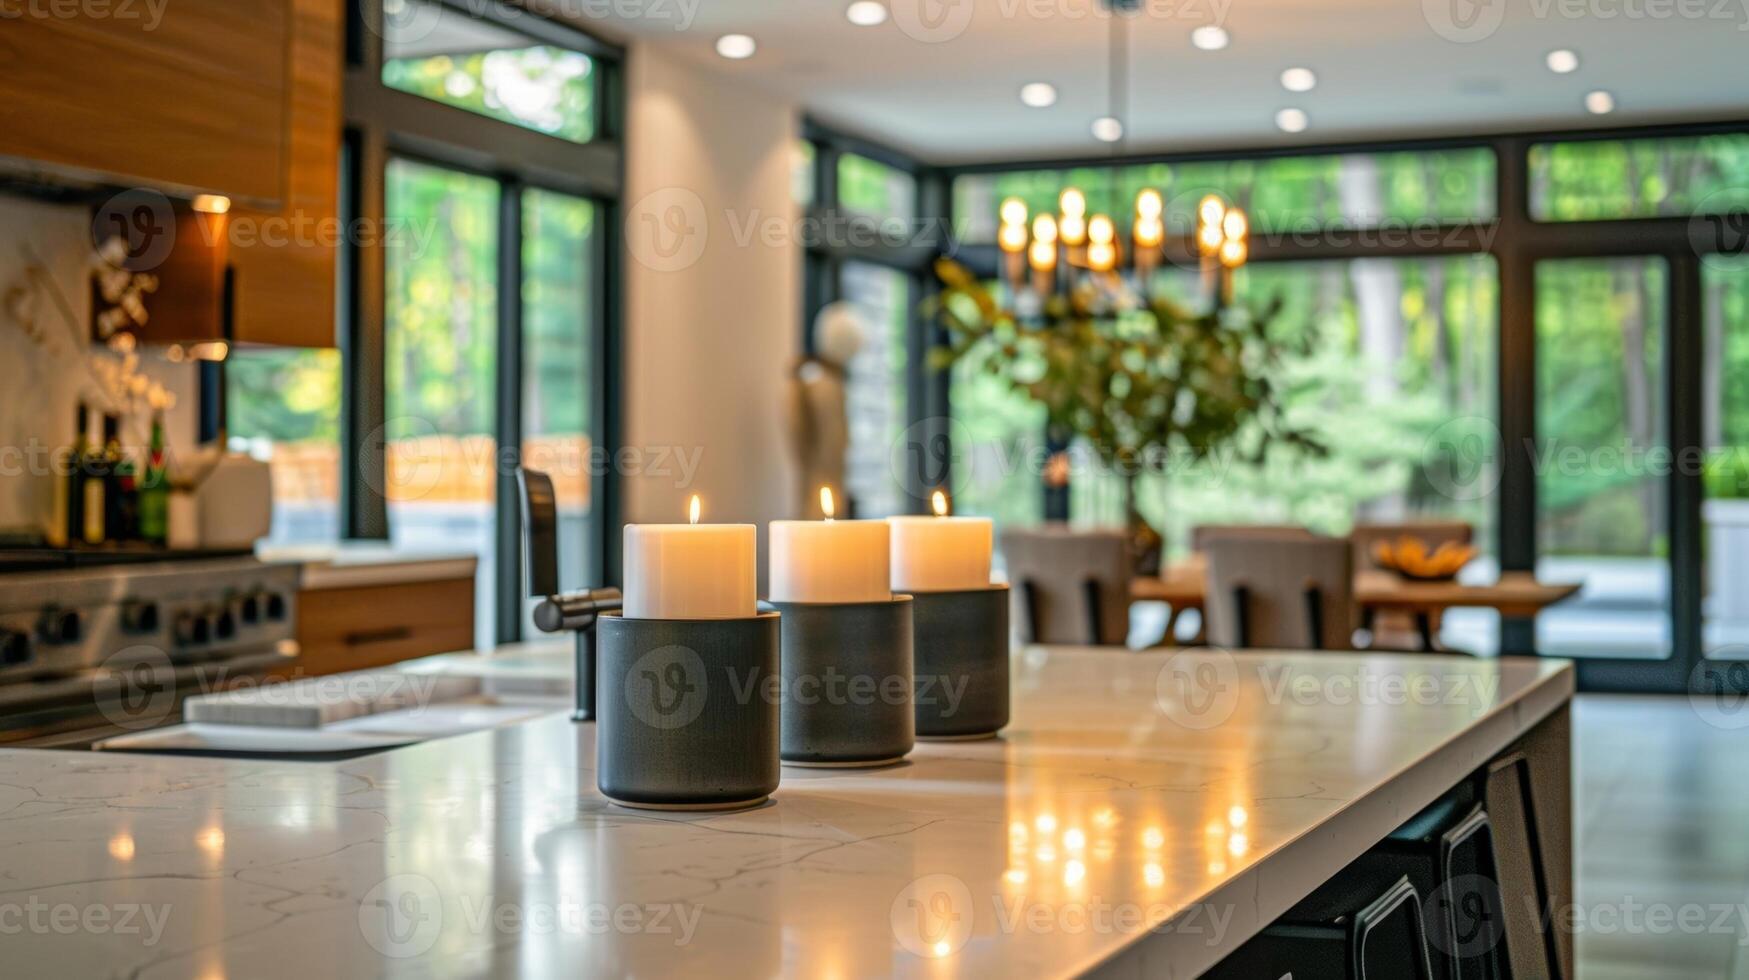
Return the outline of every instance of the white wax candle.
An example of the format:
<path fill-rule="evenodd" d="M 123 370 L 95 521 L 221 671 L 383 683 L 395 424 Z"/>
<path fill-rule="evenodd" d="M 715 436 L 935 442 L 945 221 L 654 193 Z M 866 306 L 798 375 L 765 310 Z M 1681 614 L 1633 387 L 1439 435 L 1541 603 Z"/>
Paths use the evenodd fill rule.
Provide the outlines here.
<path fill-rule="evenodd" d="M 638 619 L 723 619 L 750 618 L 757 614 L 756 528 L 750 524 L 627 524 L 624 529 L 624 579 L 623 616 Z"/>
<path fill-rule="evenodd" d="M 891 598 L 889 583 L 889 527 L 884 520 L 836 521 L 831 519 L 819 521 L 778 520 L 770 522 L 770 599 L 775 602 L 822 603 L 853 603 L 886 601 Z"/>
<path fill-rule="evenodd" d="M 993 526 L 990 518 L 936 516 L 932 517 L 894 517 L 888 519 L 891 526 L 891 587 L 896 592 L 958 591 L 985 588 L 990 585 Z"/>

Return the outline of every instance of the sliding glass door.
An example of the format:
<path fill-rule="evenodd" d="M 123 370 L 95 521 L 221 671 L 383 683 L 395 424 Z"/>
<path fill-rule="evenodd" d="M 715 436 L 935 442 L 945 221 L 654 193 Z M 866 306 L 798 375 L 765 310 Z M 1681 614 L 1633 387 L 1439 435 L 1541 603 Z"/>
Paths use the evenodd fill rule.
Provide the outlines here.
<path fill-rule="evenodd" d="M 1531 463 L 1537 474 L 1538 579 L 1548 582 L 1583 582 L 1580 594 L 1543 612 L 1537 620 L 1537 650 L 1556 656 L 1663 659 L 1672 653 L 1671 573 L 1667 494 L 1673 460 L 1669 448 L 1666 352 L 1668 270 L 1662 258 L 1633 257 L 1548 260 L 1536 266 L 1537 438 Z"/>
<path fill-rule="evenodd" d="M 1710 259 L 1702 268 L 1702 355 L 1700 383 L 1703 437 L 1707 455 L 1703 472 L 1702 533 L 1703 565 L 1702 640 L 1704 653 L 1709 659 L 1749 661 L 1749 260 Z"/>

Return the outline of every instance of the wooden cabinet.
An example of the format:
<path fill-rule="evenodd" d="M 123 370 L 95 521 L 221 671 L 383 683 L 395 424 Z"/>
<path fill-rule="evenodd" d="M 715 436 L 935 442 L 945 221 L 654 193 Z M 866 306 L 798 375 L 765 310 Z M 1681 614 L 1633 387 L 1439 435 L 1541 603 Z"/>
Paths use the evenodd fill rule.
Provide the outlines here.
<path fill-rule="evenodd" d="M 336 268 L 343 238 L 337 217 L 342 119 L 342 0 L 293 0 L 286 183 L 282 206 L 267 212 L 239 206 L 232 216 L 230 259 L 233 275 L 233 337 L 240 342 L 312 347 L 335 347 Z"/>
<path fill-rule="evenodd" d="M 40 5 L 3 20 L 0 48 L 0 155 L 29 161 L 29 167 L 109 184 L 146 185 L 189 195 L 205 192 L 277 204 L 284 194 L 289 105 L 287 94 L 293 0 L 177 0 L 169 4 L 110 4 L 102 16 Z"/>
<path fill-rule="evenodd" d="M 297 636 L 300 649 L 298 661 L 284 672 L 288 676 L 313 676 L 378 667 L 433 654 L 474 649 L 474 581 L 471 577 L 303 590 L 299 595 Z"/>
<path fill-rule="evenodd" d="M 42 14 L 0 18 L 0 153 L 10 169 L 60 179 L 152 188 L 179 199 L 205 193 L 228 195 L 234 204 L 223 220 L 177 215 L 177 243 L 159 271 L 166 291 L 181 290 L 189 299 L 148 303 L 159 322 L 140 334 L 148 342 L 222 339 L 222 269 L 231 269 L 231 339 L 243 343 L 333 347 L 336 264 L 343 237 L 337 220 L 341 122 L 343 0 L 178 0 L 169 4 L 112 3 L 108 16 L 57 17 L 44 5 Z M 196 220 L 223 229 L 220 241 L 185 234 Z M 216 262 L 221 278 L 186 276 Z"/>

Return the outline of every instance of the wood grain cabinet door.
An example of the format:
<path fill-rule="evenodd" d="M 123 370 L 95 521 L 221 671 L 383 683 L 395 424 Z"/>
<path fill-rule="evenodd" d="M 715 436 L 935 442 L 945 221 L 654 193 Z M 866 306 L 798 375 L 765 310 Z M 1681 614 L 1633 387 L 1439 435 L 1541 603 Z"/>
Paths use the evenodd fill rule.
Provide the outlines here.
<path fill-rule="evenodd" d="M 143 184 L 188 194 L 210 192 L 271 206 L 283 204 L 287 172 L 289 48 L 293 0 L 114 0 L 106 5 L 0 1 L 0 154 L 45 170 L 109 183 Z"/>
<path fill-rule="evenodd" d="M 344 238 L 339 222 L 338 192 L 340 168 L 343 0 L 293 0 L 293 27 L 290 43 L 290 76 L 286 190 L 282 206 L 269 211 L 239 206 L 231 216 L 230 261 L 234 275 L 233 339 L 240 342 L 308 347 L 335 346 L 336 269 Z"/>

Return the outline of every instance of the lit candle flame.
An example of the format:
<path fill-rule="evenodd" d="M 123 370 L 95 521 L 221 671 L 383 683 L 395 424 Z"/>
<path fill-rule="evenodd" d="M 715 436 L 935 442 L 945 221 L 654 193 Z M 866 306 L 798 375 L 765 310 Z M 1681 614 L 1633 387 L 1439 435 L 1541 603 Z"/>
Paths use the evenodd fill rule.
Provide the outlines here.
<path fill-rule="evenodd" d="M 833 520 L 835 516 L 834 498 L 831 490 L 829 486 L 822 486 L 820 489 L 820 502 L 823 513 L 826 520 Z"/>
<path fill-rule="evenodd" d="M 945 494 L 942 490 L 938 489 L 933 492 L 932 499 L 932 506 L 935 515 L 939 517 L 948 515 L 948 502 Z"/>
<path fill-rule="evenodd" d="M 701 503 L 699 495 L 695 494 L 690 497 L 690 523 L 696 525 L 699 520 Z"/>

